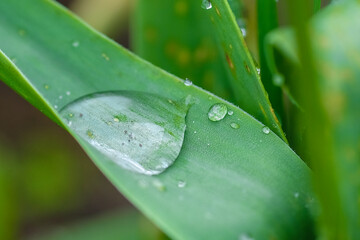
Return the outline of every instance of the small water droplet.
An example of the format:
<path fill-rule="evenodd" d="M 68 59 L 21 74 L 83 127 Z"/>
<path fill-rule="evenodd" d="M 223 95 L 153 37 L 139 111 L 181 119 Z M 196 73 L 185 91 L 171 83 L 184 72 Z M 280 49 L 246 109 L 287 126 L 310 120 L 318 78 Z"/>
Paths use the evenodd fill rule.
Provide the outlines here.
<path fill-rule="evenodd" d="M 67 90 L 66 95 L 70 96 L 68 95 L 71 95 L 71 93 L 72 92 L 68 91 Z"/>
<path fill-rule="evenodd" d="M 194 131 L 194 134 L 198 133 L 196 132 L 198 131 Z"/>
<path fill-rule="evenodd" d="M 113 120 L 115 121 L 113 122 L 120 122 L 119 118 L 115 117 Z"/>
<path fill-rule="evenodd" d="M 247 36 L 247 32 L 246 28 L 243 27 L 241 28 L 240 29 L 244 38 L 245 37 Z"/>
<path fill-rule="evenodd" d="M 295 198 L 298 198 L 300 194 L 297 192 L 295 192 L 294 195 Z"/>
<path fill-rule="evenodd" d="M 210 100 L 214 99 L 210 96 L 207 98 Z"/>
<path fill-rule="evenodd" d="M 74 116 L 73 113 L 69 113 L 68 115 L 70 118 Z"/>
<path fill-rule="evenodd" d="M 262 132 L 266 134 L 269 134 L 270 133 L 270 129 L 266 126 L 265 125 L 262 129 Z"/>
<path fill-rule="evenodd" d="M 207 10 L 212 8 L 212 5 L 210 0 L 203 0 L 201 6 L 202 8 Z"/>
<path fill-rule="evenodd" d="M 186 186 L 186 182 L 184 181 L 178 181 L 178 187 L 180 188 L 184 188 Z"/>
<path fill-rule="evenodd" d="M 238 239 L 241 240 L 253 240 L 255 239 L 251 237 L 247 234 L 244 233 L 240 235 Z"/>
<path fill-rule="evenodd" d="M 228 113 L 229 116 L 233 115 L 233 111 L 231 110 L 229 110 Z"/>
<path fill-rule="evenodd" d="M 46 84 L 44 84 L 44 87 L 47 91 L 50 87 L 50 86 Z"/>
<path fill-rule="evenodd" d="M 240 125 L 236 123 L 231 123 L 230 126 L 234 129 L 239 129 L 240 127 Z"/>
<path fill-rule="evenodd" d="M 256 69 L 258 74 L 260 75 L 261 73 L 261 69 L 257 67 Z"/>
<path fill-rule="evenodd" d="M 160 180 L 156 179 L 152 182 L 154 184 L 152 185 L 158 189 L 158 190 L 162 192 L 166 190 L 166 187 L 165 186 Z"/>
<path fill-rule="evenodd" d="M 61 95 L 60 94 L 59 99 L 63 99 L 63 96 Z"/>
<path fill-rule="evenodd" d="M 78 41 L 74 41 L 72 44 L 73 47 L 77 48 L 78 47 L 80 43 Z"/>
<path fill-rule="evenodd" d="M 184 85 L 187 86 L 191 86 L 192 85 L 192 81 L 190 79 L 186 78 L 184 82 Z"/>
<path fill-rule="evenodd" d="M 219 121 L 223 119 L 227 113 L 227 107 L 226 105 L 221 103 L 216 103 L 218 104 L 214 104 L 209 110 L 208 115 L 209 120 L 214 121 Z"/>
<path fill-rule="evenodd" d="M 59 107 L 56 105 L 54 105 L 54 108 L 57 109 Z"/>

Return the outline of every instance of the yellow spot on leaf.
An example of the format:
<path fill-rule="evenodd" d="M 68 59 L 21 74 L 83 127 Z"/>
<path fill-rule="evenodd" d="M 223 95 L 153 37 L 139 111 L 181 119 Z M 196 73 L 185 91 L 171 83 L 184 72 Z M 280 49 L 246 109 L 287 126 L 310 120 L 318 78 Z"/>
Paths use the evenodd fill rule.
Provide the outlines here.
<path fill-rule="evenodd" d="M 177 60 L 178 64 L 184 66 L 182 65 L 186 65 L 190 63 L 191 54 L 189 50 L 186 48 L 184 48 L 180 50 L 177 55 Z"/>
<path fill-rule="evenodd" d="M 343 93 L 339 91 L 327 91 L 325 94 L 323 99 L 325 107 L 326 110 L 330 119 L 335 123 L 341 121 L 346 103 L 346 99 Z"/>
<path fill-rule="evenodd" d="M 226 56 L 226 60 L 229 66 L 232 71 L 234 70 L 234 65 L 231 59 L 227 53 L 225 54 Z"/>
<path fill-rule="evenodd" d="M 158 36 L 157 37 L 157 32 L 155 28 L 149 27 L 145 30 L 145 38 L 148 42 L 153 43 L 156 41 Z"/>
<path fill-rule="evenodd" d="M 216 7 L 215 6 L 215 10 L 218 16 L 221 17 L 221 15 L 218 8 Z"/>
<path fill-rule="evenodd" d="M 188 3 L 186 1 L 182 0 L 178 0 L 177 2 L 176 0 L 175 7 L 175 13 L 182 16 L 186 15 L 188 11 Z"/>

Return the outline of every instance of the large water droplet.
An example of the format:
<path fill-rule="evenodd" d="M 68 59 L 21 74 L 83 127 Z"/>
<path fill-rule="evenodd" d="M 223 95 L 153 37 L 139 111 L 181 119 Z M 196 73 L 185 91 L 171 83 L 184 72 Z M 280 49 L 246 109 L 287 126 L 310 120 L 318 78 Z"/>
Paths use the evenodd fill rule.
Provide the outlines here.
<path fill-rule="evenodd" d="M 202 8 L 207 10 L 212 8 L 212 5 L 210 0 L 203 0 L 201 6 Z"/>
<path fill-rule="evenodd" d="M 221 103 L 216 103 L 218 104 L 214 104 L 209 110 L 208 115 L 209 120 L 214 121 L 219 121 L 223 119 L 227 113 L 227 107 L 226 105 Z"/>
<path fill-rule="evenodd" d="M 159 174 L 169 167 L 176 159 L 180 151 L 182 144 L 186 127 L 185 122 L 185 117 L 187 110 L 187 105 L 177 102 L 170 103 L 167 99 L 155 95 L 137 92 L 123 91 L 117 92 L 99 93 L 83 97 L 69 104 L 61 111 L 61 115 L 67 120 L 72 122 L 71 129 L 94 148 L 109 159 L 125 169 L 148 175 Z M 91 138 L 88 132 L 91 128 Z M 69 118 L 70 112 L 73 117 Z"/>

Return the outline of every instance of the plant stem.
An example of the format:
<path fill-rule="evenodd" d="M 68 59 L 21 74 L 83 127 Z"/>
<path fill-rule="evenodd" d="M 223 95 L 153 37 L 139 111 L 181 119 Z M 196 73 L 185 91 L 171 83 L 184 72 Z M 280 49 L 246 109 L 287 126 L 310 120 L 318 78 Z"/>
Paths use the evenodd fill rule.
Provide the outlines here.
<path fill-rule="evenodd" d="M 289 15 L 295 28 L 301 68 L 298 74 L 300 80 L 296 83 L 301 104 L 305 110 L 305 114 L 302 119 L 306 127 L 306 146 L 308 153 L 309 162 L 314 171 L 314 187 L 321 206 L 321 212 L 319 217 L 318 226 L 319 234 L 326 239 L 347 239 L 346 228 L 346 224 L 344 220 L 344 215 L 340 200 L 340 192 L 338 184 L 338 179 L 332 145 L 332 139 L 329 135 L 330 126 L 321 100 L 318 82 L 318 73 L 314 63 L 314 59 L 310 37 L 307 26 L 307 21 L 311 15 L 313 9 L 309 1 L 299 0 L 288 0 Z"/>

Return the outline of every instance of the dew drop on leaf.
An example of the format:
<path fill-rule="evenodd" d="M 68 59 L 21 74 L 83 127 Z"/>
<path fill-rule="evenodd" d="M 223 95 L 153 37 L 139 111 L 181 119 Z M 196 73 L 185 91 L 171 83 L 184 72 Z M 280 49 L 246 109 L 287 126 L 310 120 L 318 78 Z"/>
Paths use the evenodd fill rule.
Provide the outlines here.
<path fill-rule="evenodd" d="M 207 10 L 212 8 L 212 5 L 210 0 L 203 0 L 201 6 L 202 8 Z"/>
<path fill-rule="evenodd" d="M 247 234 L 241 234 L 238 239 L 241 240 L 253 240 L 255 239 L 251 237 Z"/>
<path fill-rule="evenodd" d="M 240 125 L 236 123 L 231 123 L 230 126 L 234 129 L 239 129 L 240 127 Z"/>
<path fill-rule="evenodd" d="M 214 104 L 209 110 L 208 115 L 209 120 L 214 121 L 219 121 L 223 119 L 227 113 L 227 107 L 226 105 L 221 103 L 216 103 L 218 104 Z"/>
<path fill-rule="evenodd" d="M 228 113 L 229 116 L 233 115 L 233 111 L 231 110 L 229 110 Z"/>
<path fill-rule="evenodd" d="M 73 47 L 77 48 L 78 47 L 80 43 L 78 41 L 74 41 L 72 44 Z"/>
<path fill-rule="evenodd" d="M 184 82 L 184 85 L 187 86 L 191 86 L 192 85 L 192 81 L 190 79 L 186 78 Z"/>
<path fill-rule="evenodd" d="M 169 103 L 167 99 L 151 94 L 129 91 L 119 91 L 117 92 L 97 93 L 83 97 L 67 105 L 61 112 L 62 117 L 66 120 L 72 122 L 70 128 L 82 139 L 103 155 L 105 160 L 112 161 L 123 168 L 136 172 L 148 175 L 153 175 L 161 173 L 169 167 L 176 159 L 181 149 L 184 137 L 185 127 L 185 118 L 188 108 L 183 101 L 179 102 L 173 101 L 175 104 Z M 89 138 L 88 130 L 90 129 L 93 137 Z M 69 119 L 69 113 L 73 115 Z"/>
<path fill-rule="evenodd" d="M 240 29 L 244 38 L 245 37 L 247 36 L 247 32 L 246 28 L 242 27 L 244 28 L 240 28 Z"/>
<path fill-rule="evenodd" d="M 269 134 L 270 132 L 270 131 L 269 127 L 265 126 L 262 128 L 262 132 L 266 134 Z"/>
<path fill-rule="evenodd" d="M 186 186 L 186 182 L 184 181 L 178 181 L 178 187 L 180 188 L 184 188 Z"/>

